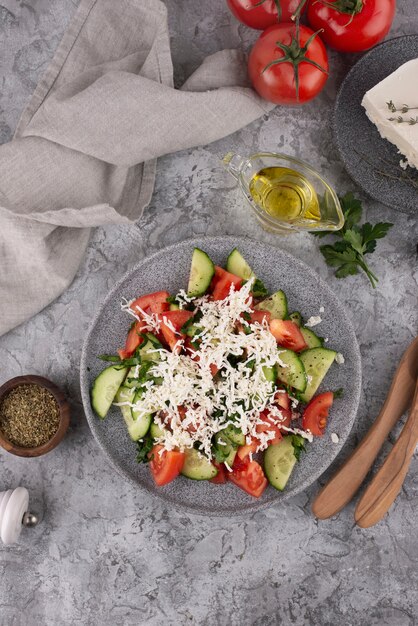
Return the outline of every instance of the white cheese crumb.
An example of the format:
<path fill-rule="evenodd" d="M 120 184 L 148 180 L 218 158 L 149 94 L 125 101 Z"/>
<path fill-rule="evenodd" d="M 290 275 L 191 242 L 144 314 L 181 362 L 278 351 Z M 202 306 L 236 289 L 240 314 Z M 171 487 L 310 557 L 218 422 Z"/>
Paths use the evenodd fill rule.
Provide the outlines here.
<path fill-rule="evenodd" d="M 345 360 L 343 354 L 339 353 L 337 353 L 335 357 L 335 362 L 339 364 L 344 364 L 345 362 Z"/>
<path fill-rule="evenodd" d="M 328 343 L 329 342 L 329 338 L 327 336 L 324 340 L 324 343 Z"/>
<path fill-rule="evenodd" d="M 320 313 L 324 313 L 325 310 L 323 306 L 320 306 L 319 311 Z"/>
<path fill-rule="evenodd" d="M 405 160 L 401 159 L 399 163 L 400 167 L 404 170 L 406 170 L 409 164 L 408 160 Z"/>
<path fill-rule="evenodd" d="M 340 443 L 339 442 L 339 436 L 335 433 L 331 433 L 331 439 L 334 444 Z"/>
<path fill-rule="evenodd" d="M 321 323 L 322 319 L 320 316 L 311 316 L 307 321 L 305 324 L 306 327 L 313 327 Z"/>

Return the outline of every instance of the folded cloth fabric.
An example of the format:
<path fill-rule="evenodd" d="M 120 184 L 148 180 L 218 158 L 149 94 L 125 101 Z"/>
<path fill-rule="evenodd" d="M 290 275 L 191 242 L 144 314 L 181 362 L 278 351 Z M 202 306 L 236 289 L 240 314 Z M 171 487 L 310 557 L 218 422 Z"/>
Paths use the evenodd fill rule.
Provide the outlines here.
<path fill-rule="evenodd" d="M 29 318 L 55 299 L 73 280 L 87 246 L 90 227 L 114 223 L 127 223 L 138 220 L 152 195 L 157 157 L 178 150 L 209 143 L 229 134 L 251 122 L 272 108 L 248 87 L 244 61 L 239 51 L 222 51 L 207 58 L 180 90 L 173 89 L 173 71 L 165 6 L 157 0 L 81 0 L 74 17 L 52 61 L 23 113 L 13 140 L 0 148 L 0 335 Z"/>

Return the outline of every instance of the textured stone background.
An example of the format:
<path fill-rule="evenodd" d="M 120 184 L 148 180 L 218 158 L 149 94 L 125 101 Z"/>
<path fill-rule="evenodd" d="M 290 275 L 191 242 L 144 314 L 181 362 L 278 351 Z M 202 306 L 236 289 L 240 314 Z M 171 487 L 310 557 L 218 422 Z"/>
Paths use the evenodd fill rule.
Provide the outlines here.
<path fill-rule="evenodd" d="M 331 55 L 332 72 L 325 91 L 314 103 L 297 110 L 281 108 L 223 141 L 160 159 L 155 195 L 138 228 L 107 227 L 95 231 L 85 260 L 71 288 L 34 319 L 0 339 L 1 382 L 21 373 L 38 373 L 52 378 L 64 387 L 73 402 L 72 427 L 63 445 L 42 460 L 23 460 L 0 453 L 1 489 L 25 484 L 31 492 L 34 509 L 43 510 L 44 520 L 33 532 L 23 532 L 19 546 L 0 550 L 0 626 L 81 624 L 114 626 L 136 624 L 283 625 L 411 626 L 418 621 L 418 545 L 416 537 L 418 494 L 418 458 L 414 459 L 401 495 L 387 517 L 373 529 L 361 530 L 353 525 L 353 505 L 332 520 L 318 523 L 310 514 L 310 502 L 319 485 L 283 505 L 243 518 L 203 518 L 171 511 L 157 500 L 134 489 L 113 472 L 91 436 L 82 413 L 78 384 L 78 365 L 82 341 L 92 313 L 111 285 L 137 260 L 159 248 L 195 234 L 241 233 L 282 246 L 314 267 L 347 306 L 354 323 L 363 356 L 364 386 L 357 424 L 342 455 L 320 482 L 324 482 L 365 432 L 381 406 L 396 363 L 417 330 L 417 221 L 364 198 L 367 219 L 393 221 L 395 226 L 370 260 L 381 279 L 377 292 L 372 292 L 362 275 L 339 282 L 324 265 L 315 239 L 307 234 L 281 239 L 264 234 L 244 207 L 232 180 L 220 169 L 218 157 L 231 148 L 246 154 L 259 148 L 282 151 L 305 158 L 322 169 L 341 192 L 356 189 L 343 170 L 333 145 L 329 122 L 337 88 L 356 56 Z M 0 143 L 9 140 L 24 105 L 52 55 L 77 4 L 76 0 L 0 0 Z M 168 0 L 176 81 L 179 85 L 207 54 L 225 47 L 249 46 L 256 35 L 238 24 L 227 11 L 224 0 Z M 400 0 L 391 36 L 418 32 L 416 0 Z"/>

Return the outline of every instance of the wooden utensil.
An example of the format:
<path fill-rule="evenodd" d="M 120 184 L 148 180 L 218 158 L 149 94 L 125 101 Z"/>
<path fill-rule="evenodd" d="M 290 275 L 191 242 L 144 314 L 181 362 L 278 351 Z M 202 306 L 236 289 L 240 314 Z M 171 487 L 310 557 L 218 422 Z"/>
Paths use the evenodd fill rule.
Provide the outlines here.
<path fill-rule="evenodd" d="M 388 435 L 401 416 L 411 404 L 418 374 L 418 336 L 406 350 L 395 373 L 387 398 L 381 411 L 368 432 L 359 445 L 326 486 L 322 488 L 312 504 L 312 511 L 317 518 L 325 519 L 334 515 L 350 502 L 362 483 Z"/>
<path fill-rule="evenodd" d="M 357 525 L 366 528 L 376 524 L 387 512 L 399 493 L 409 468 L 410 462 L 418 442 L 418 381 L 417 383 L 414 398 L 408 419 L 399 437 L 382 466 L 372 480 L 357 505 L 354 516 Z"/>

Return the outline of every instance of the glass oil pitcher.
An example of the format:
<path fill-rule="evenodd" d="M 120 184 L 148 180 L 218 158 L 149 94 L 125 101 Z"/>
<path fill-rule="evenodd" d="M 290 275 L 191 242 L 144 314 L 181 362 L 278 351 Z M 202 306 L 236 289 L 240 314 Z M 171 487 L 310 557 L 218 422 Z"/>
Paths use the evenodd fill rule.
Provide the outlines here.
<path fill-rule="evenodd" d="M 270 153 L 257 153 L 247 158 L 231 152 L 224 157 L 223 162 L 230 173 L 236 178 L 243 193 L 264 229 L 275 233 L 284 234 L 299 231 L 331 231 L 338 230 L 344 225 L 344 216 L 336 193 L 315 169 L 302 161 L 282 154 Z"/>

